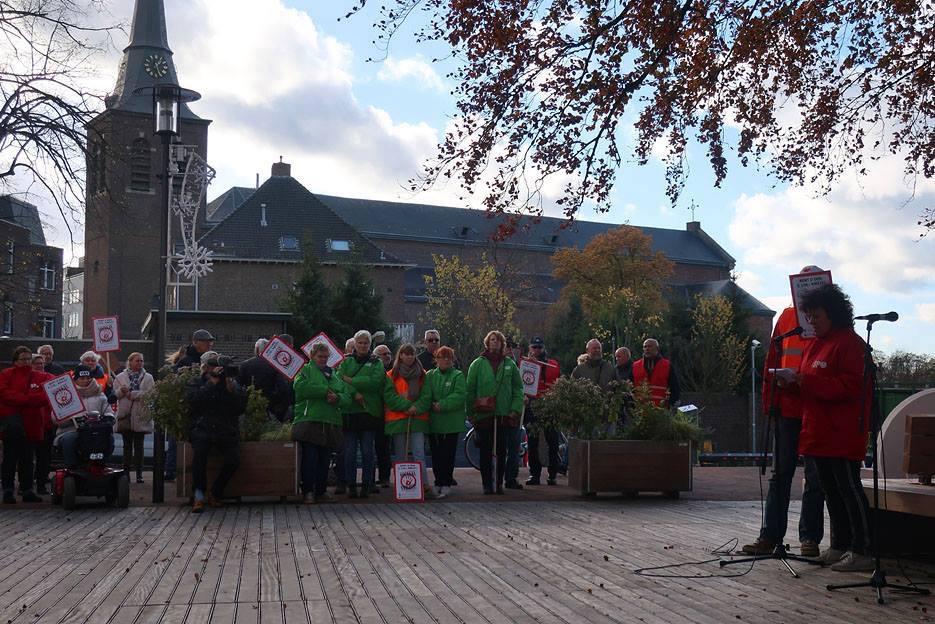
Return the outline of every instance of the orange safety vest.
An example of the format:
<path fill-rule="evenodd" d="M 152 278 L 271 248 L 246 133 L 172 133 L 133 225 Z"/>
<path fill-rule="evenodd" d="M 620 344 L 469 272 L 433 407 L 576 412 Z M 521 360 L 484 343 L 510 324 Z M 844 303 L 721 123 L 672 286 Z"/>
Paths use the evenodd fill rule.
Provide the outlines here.
<path fill-rule="evenodd" d="M 397 393 L 404 398 L 408 393 L 408 381 L 401 376 L 392 379 Z M 393 422 L 409 418 L 409 415 L 405 412 L 394 411 L 387 409 L 385 411 L 385 422 Z M 424 413 L 413 416 L 414 420 L 429 421 L 429 413 Z"/>
<path fill-rule="evenodd" d="M 794 307 L 789 306 L 783 310 L 773 331 L 764 367 L 762 398 L 764 413 L 768 413 L 771 404 L 772 376 L 767 370 L 771 368 L 788 368 L 798 371 L 800 367 L 805 348 L 813 339 L 800 336 L 790 336 L 782 341 L 780 351 L 774 338 L 790 331 L 799 325 L 798 320 Z M 796 391 L 780 391 L 778 399 L 780 411 L 783 417 L 801 419 L 802 408 L 801 401 Z"/>
<path fill-rule="evenodd" d="M 633 374 L 634 386 L 640 386 L 647 382 L 650 390 L 650 396 L 652 403 L 658 406 L 662 406 L 667 403 L 668 393 L 668 381 L 670 373 L 670 361 L 665 358 L 660 358 L 655 364 L 648 376 L 644 363 L 642 358 L 634 362 L 632 373 Z"/>

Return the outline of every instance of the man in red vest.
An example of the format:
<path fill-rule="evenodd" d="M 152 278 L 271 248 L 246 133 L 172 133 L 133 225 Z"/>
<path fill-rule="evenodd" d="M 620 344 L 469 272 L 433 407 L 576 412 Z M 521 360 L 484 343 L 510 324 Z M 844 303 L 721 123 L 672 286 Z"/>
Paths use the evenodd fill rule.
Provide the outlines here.
<path fill-rule="evenodd" d="M 744 554 L 761 555 L 772 553 L 785 538 L 791 487 L 799 456 L 798 450 L 803 408 L 799 393 L 779 390 L 776 396 L 772 396 L 773 387 L 771 369 L 782 368 L 799 369 L 805 349 L 814 339 L 793 335 L 780 341 L 775 338 L 795 329 L 799 324 L 795 309 L 791 305 L 783 310 L 773 331 L 764 366 L 762 400 L 764 413 L 768 416 L 770 409 L 775 403 L 781 415 L 772 424 L 774 429 L 773 470 L 769 483 L 763 523 L 759 536 L 754 542 L 743 547 Z M 804 465 L 805 481 L 798 529 L 802 556 L 816 557 L 820 554 L 819 545 L 823 537 L 824 498 L 818 478 L 817 470 L 813 460 L 806 458 Z M 806 266 L 800 272 L 807 273 L 822 271 L 817 266 Z"/>
<path fill-rule="evenodd" d="M 658 341 L 653 338 L 647 338 L 643 344 L 643 357 L 633 363 L 632 373 L 634 386 L 637 389 L 644 385 L 648 386 L 651 402 L 658 406 L 674 406 L 678 403 L 680 396 L 680 388 L 674 368 L 669 360 L 661 356 Z"/>
<path fill-rule="evenodd" d="M 529 476 L 526 482 L 528 486 L 540 485 L 542 466 L 539 450 L 540 435 L 544 433 L 548 451 L 548 473 L 547 484 L 553 486 L 557 484 L 557 474 L 561 459 L 559 455 L 560 438 L 558 432 L 551 426 L 543 428 L 535 425 L 534 402 L 548 392 L 560 376 L 560 367 L 558 361 L 548 356 L 543 339 L 537 336 L 532 339 L 529 346 L 529 359 L 534 360 L 539 363 L 541 369 L 536 397 L 526 397 L 527 404 L 525 415 L 528 431 Z"/>

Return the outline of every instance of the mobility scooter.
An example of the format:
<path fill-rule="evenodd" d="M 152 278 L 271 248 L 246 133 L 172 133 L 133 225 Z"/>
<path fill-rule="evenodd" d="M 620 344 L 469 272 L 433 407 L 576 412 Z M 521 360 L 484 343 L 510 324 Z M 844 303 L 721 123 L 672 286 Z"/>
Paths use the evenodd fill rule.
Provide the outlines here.
<path fill-rule="evenodd" d="M 73 468 L 66 467 L 56 471 L 54 477 L 52 501 L 56 504 L 61 504 L 67 511 L 75 508 L 77 496 L 104 498 L 107 503 L 122 508 L 128 507 L 130 483 L 126 470 L 112 468 L 106 465 L 106 461 L 114 450 L 113 433 L 116 420 L 113 416 L 102 416 L 96 412 L 88 412 L 73 418 L 78 435 L 76 448 L 80 466 Z"/>

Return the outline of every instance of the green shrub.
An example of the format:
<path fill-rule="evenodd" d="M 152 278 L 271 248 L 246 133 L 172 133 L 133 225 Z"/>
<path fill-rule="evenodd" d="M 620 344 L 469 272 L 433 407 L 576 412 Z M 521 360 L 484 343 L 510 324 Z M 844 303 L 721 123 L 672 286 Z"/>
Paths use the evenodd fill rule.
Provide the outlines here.
<path fill-rule="evenodd" d="M 160 371 L 160 379 L 156 382 L 152 391 L 146 394 L 147 405 L 155 421 L 170 435 L 179 440 L 187 440 L 190 424 L 190 415 L 189 406 L 186 395 L 186 388 L 192 379 L 200 375 L 200 371 L 197 367 L 193 368 L 184 368 L 174 372 L 168 365 Z"/>

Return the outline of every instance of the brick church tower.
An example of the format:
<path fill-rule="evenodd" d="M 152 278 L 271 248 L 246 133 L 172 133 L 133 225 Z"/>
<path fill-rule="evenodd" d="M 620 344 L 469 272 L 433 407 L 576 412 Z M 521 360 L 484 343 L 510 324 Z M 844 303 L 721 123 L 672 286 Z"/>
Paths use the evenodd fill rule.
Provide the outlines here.
<path fill-rule="evenodd" d="M 88 142 L 85 231 L 84 335 L 89 336 L 92 316 L 119 315 L 121 337 L 128 339 L 140 338 L 145 319 L 155 304 L 160 272 L 159 219 L 167 211 L 161 200 L 163 162 L 160 138 L 155 137 L 151 94 L 134 95 L 134 89 L 168 83 L 179 83 L 168 42 L 163 0 L 136 0 L 130 40 L 124 51 L 114 92 L 106 100 L 106 109 L 88 124 Z M 176 141 L 192 146 L 205 159 L 209 120 L 200 119 L 185 104 L 181 108 L 181 135 Z"/>

